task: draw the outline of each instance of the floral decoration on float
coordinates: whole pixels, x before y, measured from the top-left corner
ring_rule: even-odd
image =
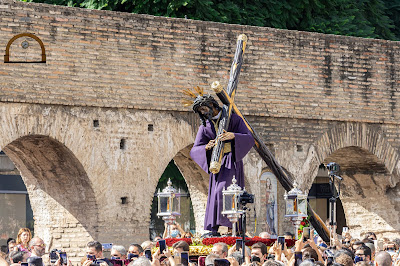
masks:
[[[216,237],[214,238],[204,238],[202,241],[203,245],[209,246],[219,242],[223,242],[230,246],[234,245],[236,243],[236,239],[241,239],[241,237]],[[245,246],[251,246],[258,242],[262,242],[263,243],[267,246],[271,246],[278,240],[276,239],[268,239],[262,238],[255,236],[257,237],[250,238],[246,238]],[[285,240],[287,247],[291,247],[295,244],[295,240],[287,240],[289,239]]]
[[[172,245],[179,241],[186,241],[189,245],[189,254],[192,256],[202,256],[210,254],[212,250],[212,246],[216,243],[221,242],[226,243],[229,247],[235,244],[237,239],[241,239],[241,237],[212,237],[210,238],[206,238],[202,239],[198,238],[168,238],[164,240],[166,240],[166,244],[172,252]],[[245,241],[246,246],[251,246],[258,242],[262,242],[269,247],[273,245],[277,240],[275,239],[266,239],[258,237],[251,238],[246,238],[246,243]],[[285,241],[288,248],[294,246],[296,240],[290,239],[286,239]],[[159,245],[157,242],[157,248]]]
[[[300,240],[301,237],[303,232],[303,228],[306,227],[310,227],[310,223],[309,220],[310,216],[304,218],[303,219],[300,223],[300,224],[298,228],[298,236]]]

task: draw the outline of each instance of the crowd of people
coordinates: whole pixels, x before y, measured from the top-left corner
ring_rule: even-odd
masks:
[[[80,265],[85,266],[176,266],[240,266],[345,266],[400,266],[399,248],[400,244],[400,239],[378,239],[373,232],[366,233],[362,239],[353,238],[348,231],[341,236],[334,234],[330,243],[326,243],[311,230],[311,236],[309,240],[302,237],[296,241],[294,247],[288,248],[285,242],[277,241],[269,248],[260,241],[249,247],[245,246],[244,253],[241,246],[234,245],[230,247],[222,242],[214,244],[211,253],[206,256],[195,257],[190,255],[189,243],[182,240],[174,243],[171,250],[162,246],[155,248],[158,241],[163,241],[160,236],[152,241],[146,241],[141,244],[131,244],[127,249],[121,245],[112,245],[110,258],[105,258],[102,244],[95,240],[86,244],[86,257],[82,258]],[[0,261],[0,266],[44,266],[49,260],[49,265],[62,266],[73,266],[70,260],[62,256],[63,252],[59,250],[50,252],[50,260],[45,259],[46,244],[40,237],[32,237],[30,230],[26,228],[21,228],[16,239],[9,239],[6,246],[2,246]],[[190,236],[178,225],[172,230],[178,230],[171,237]],[[261,232],[259,238],[271,238],[267,232]],[[287,232],[284,238],[289,239],[294,236]]]

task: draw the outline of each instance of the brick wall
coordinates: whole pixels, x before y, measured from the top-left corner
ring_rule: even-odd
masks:
[[[226,84],[235,47],[236,37],[244,32],[249,39],[236,100],[245,114],[263,116],[334,120],[397,123],[399,117],[397,110],[399,100],[396,88],[399,78],[397,62],[399,58],[399,42],[394,42],[256,27],[225,24],[83,9],[0,0],[0,45],[4,50],[9,40],[15,35],[26,32],[34,34],[42,40],[46,50],[47,64],[0,64],[0,101],[6,101],[56,104],[186,111],[179,102],[181,98],[180,89],[201,85],[206,87],[216,80]],[[10,46],[10,60],[36,59],[41,52],[39,45],[30,38],[19,38]],[[21,42],[27,39],[31,45],[26,49],[21,48]]]
[[[387,169],[386,178],[380,177],[380,193],[386,193],[391,206],[396,206],[400,193],[399,180],[400,166],[398,153],[400,132],[398,125],[398,43],[394,42],[273,29],[91,10],[0,0],[0,46],[5,50],[10,39],[20,33],[31,33],[40,38],[46,50],[46,63],[0,63],[0,145],[10,156],[12,147],[18,148],[12,159],[19,162],[26,183],[37,184],[28,189],[33,202],[38,202],[46,195],[54,173],[69,176],[71,169],[60,161],[48,163],[46,150],[32,157],[31,166],[24,160],[35,147],[26,148],[26,136],[38,135],[55,140],[68,148],[83,168],[71,174],[83,189],[89,189],[90,203],[98,209],[94,220],[86,220],[77,214],[76,198],[46,197],[44,207],[34,209],[37,232],[46,234],[47,242],[54,240],[53,246],[64,245],[78,259],[87,240],[93,238],[105,242],[118,241],[123,244],[147,240],[151,199],[159,177],[171,159],[175,158],[196,200],[195,205],[197,228],[201,228],[208,179],[188,159],[188,152],[198,125],[198,119],[179,103],[182,97],[178,90],[199,85],[207,88],[215,79],[226,85],[238,34],[245,33],[249,39],[236,100],[240,108],[282,165],[292,173],[303,189],[309,190],[320,163],[333,160],[358,166],[364,159],[347,146],[360,146],[363,154],[381,168]],[[266,166],[253,150],[245,160],[246,188],[255,195],[258,230],[265,224],[263,189],[259,179]],[[363,213],[362,217],[374,217],[376,208],[385,210],[385,203],[373,204],[350,196],[366,189],[356,185],[363,182],[362,175],[352,184],[353,173],[348,172],[347,192],[344,207],[347,214]],[[10,45],[10,61],[41,61],[41,45],[31,38],[23,36]],[[278,210],[281,232],[289,230],[291,224],[283,219],[283,189],[278,186]],[[383,219],[378,226],[379,232],[391,234],[400,230],[397,222]],[[360,219],[353,219],[348,224],[364,226],[357,233],[367,230]],[[57,218],[62,213],[68,221],[53,222],[51,213]],[[127,196],[128,204],[121,206],[120,198]],[[120,140],[125,139],[127,147],[121,151]],[[75,236],[84,236],[79,243],[72,243]],[[26,40],[30,46],[25,49],[20,45]],[[100,126],[94,128],[94,120],[99,120]],[[250,215],[250,223],[255,224],[254,215]],[[154,125],[154,132],[149,130],[149,125]],[[365,165],[359,169],[365,175]],[[58,212],[49,212],[53,206]],[[374,181],[373,169],[369,174]],[[360,210],[352,210],[356,204]],[[39,169],[32,167],[35,162]]]

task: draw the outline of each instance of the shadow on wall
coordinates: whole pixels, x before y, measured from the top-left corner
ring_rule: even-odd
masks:
[[[79,222],[93,238],[96,238],[96,230],[98,219],[98,213],[94,191],[86,173],[82,165],[71,151],[63,144],[47,136],[34,135],[22,137],[8,144],[3,150],[15,164],[19,170],[26,186],[30,197],[32,197],[32,193],[40,190],[47,194],[79,221]],[[57,206],[39,206],[42,208],[47,208],[48,215],[55,215],[60,214],[60,210],[57,210]],[[35,218],[37,219],[46,214],[41,214],[35,213],[35,206],[32,206]]]

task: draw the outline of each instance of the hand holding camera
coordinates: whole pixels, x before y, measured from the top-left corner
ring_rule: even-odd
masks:
[[[49,255],[51,263],[56,265],[57,266],[68,265],[72,265],[70,261],[68,259],[66,252],[61,251],[61,250],[54,249],[52,250],[51,251]]]

